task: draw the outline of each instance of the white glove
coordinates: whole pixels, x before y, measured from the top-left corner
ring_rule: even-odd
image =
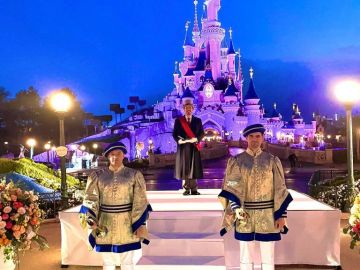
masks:
[[[180,144],[184,144],[188,141],[181,139],[178,141],[178,144],[182,145]]]
[[[188,140],[190,143],[194,143],[198,142],[197,138],[195,137],[193,138],[192,138]]]

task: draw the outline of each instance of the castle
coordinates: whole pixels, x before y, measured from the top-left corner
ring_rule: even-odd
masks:
[[[243,87],[244,79],[241,67],[241,59],[240,50],[236,51],[233,42],[231,27],[227,35],[225,29],[221,25],[218,15],[220,8],[220,0],[204,0],[202,16],[198,16],[198,6],[199,2],[194,0],[194,20],[191,28],[189,20],[185,25],[185,36],[183,45],[184,55],[182,61],[176,62],[173,76],[174,88],[163,99],[152,107],[135,112],[126,120],[114,125],[108,132],[119,135],[130,150],[130,158],[134,158],[136,154],[136,149],[140,149],[159,148],[161,153],[176,152],[176,144],[172,137],[172,132],[175,119],[182,114],[182,100],[188,98],[193,99],[195,107],[195,115],[202,120],[207,140],[216,139],[238,140],[242,138],[242,131],[248,124],[261,123],[266,127],[265,139],[272,142],[300,142],[313,140],[316,130],[316,123],[315,119],[311,124],[305,124],[297,105],[293,104],[292,120],[287,123],[283,121],[281,114],[277,111],[276,103],[270,112],[265,111],[256,92],[254,81],[254,70],[250,68],[249,87],[244,92]]]

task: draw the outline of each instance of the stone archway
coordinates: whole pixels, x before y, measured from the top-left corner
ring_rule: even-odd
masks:
[[[222,140],[222,130],[221,126],[217,123],[211,120],[207,120],[203,125],[205,134],[204,139],[204,140],[211,141],[218,141]]]
[[[224,124],[225,119],[223,114],[217,111],[211,110],[204,110],[200,112],[202,113],[197,114],[197,117],[201,118],[206,136],[206,137],[211,138],[214,136],[218,136],[222,137]]]

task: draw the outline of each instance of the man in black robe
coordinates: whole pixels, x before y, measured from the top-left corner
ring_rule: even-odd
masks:
[[[183,195],[201,195],[197,190],[197,179],[202,178],[203,176],[203,172],[200,151],[200,145],[198,144],[202,139],[204,135],[203,125],[200,118],[193,116],[194,108],[192,99],[183,100],[183,107],[185,114],[175,120],[173,135],[174,140],[177,142],[177,148],[175,168],[175,178],[183,181],[183,187],[185,190]]]

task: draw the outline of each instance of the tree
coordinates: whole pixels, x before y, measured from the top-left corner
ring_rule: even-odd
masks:
[[[41,98],[38,92],[34,87],[30,86],[27,90],[21,90],[16,94],[15,99],[8,102],[7,109],[5,113],[5,124],[7,128],[8,135],[11,139],[15,139],[18,143],[24,143],[25,138],[32,136],[33,132],[40,123],[39,123],[41,112]]]
[[[8,103],[8,98],[10,93],[3,87],[0,87],[0,105],[2,105],[6,103],[7,101]]]
[[[37,140],[38,145],[34,150],[38,152],[43,151],[43,145],[48,141],[52,141],[52,144],[59,145],[59,125],[58,116],[54,111],[50,104],[49,95],[42,100],[36,89],[30,86],[28,89],[19,91],[14,99],[10,101],[7,99],[8,93],[4,88],[0,88],[0,103],[5,103],[0,106],[0,133],[1,141],[8,141],[10,145],[14,145],[15,152],[19,144],[24,144],[27,138],[32,137]],[[70,110],[65,116],[65,141],[68,143],[79,139],[85,135],[85,127],[83,122],[85,119],[85,113],[82,108],[80,102],[77,98],[75,93],[68,87],[63,89],[72,99],[72,106]],[[3,151],[0,146],[0,155]],[[1,106],[5,104],[7,106]]]

